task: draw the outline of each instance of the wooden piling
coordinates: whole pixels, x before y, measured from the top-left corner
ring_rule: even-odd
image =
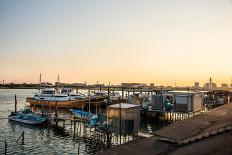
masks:
[[[15,93],[15,113],[17,113],[17,98]]]
[[[108,100],[107,105],[110,105],[110,86],[108,86],[108,98],[107,102]]]
[[[74,116],[74,123],[73,121],[74,125],[74,136],[75,138],[76,130],[76,121]]]
[[[55,118],[56,126],[58,126],[58,118],[57,120],[58,116],[58,109],[57,100],[55,103],[56,108],[55,113],[56,120]]]
[[[80,128],[80,132],[79,136],[81,136],[82,123],[82,118],[83,120],[82,116],[83,108],[83,102],[81,102],[81,117]]]
[[[45,102],[41,101],[42,105],[42,115],[44,115],[44,103]]]
[[[4,154],[6,155],[7,153],[7,141],[5,139],[5,147]]]
[[[20,144],[24,145],[25,144],[24,141],[24,130],[22,133],[22,143]]]

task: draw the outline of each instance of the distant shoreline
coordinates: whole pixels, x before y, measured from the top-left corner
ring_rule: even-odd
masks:
[[[31,87],[0,87],[0,89],[37,89],[39,88]]]

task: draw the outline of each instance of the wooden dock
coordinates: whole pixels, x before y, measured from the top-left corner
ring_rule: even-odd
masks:
[[[190,118],[166,127],[159,130],[153,133],[154,137],[144,138],[140,138],[130,142],[117,147],[112,148],[108,150],[97,153],[100,155],[114,154],[115,155],[126,155],[131,154],[135,155],[148,154],[171,154],[192,155],[199,154],[197,155],[214,154],[232,154],[231,142],[232,140],[232,104],[226,104],[226,105],[216,108],[212,110],[196,116]]]

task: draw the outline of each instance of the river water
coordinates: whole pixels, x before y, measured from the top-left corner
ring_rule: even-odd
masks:
[[[25,105],[26,98],[34,95],[37,90],[29,89],[0,89],[0,154],[4,154],[5,139],[7,143],[7,154],[13,154],[11,155],[20,154],[21,155],[36,154],[94,154],[97,150],[92,142],[84,140],[78,139],[74,140],[72,135],[71,128],[67,127],[64,129],[60,129],[48,128],[44,126],[35,126],[27,125],[9,121],[7,118],[11,111],[14,111],[14,95],[17,94],[18,109],[23,109]],[[141,131],[146,132],[151,132],[157,129],[157,125],[147,122],[143,121],[141,125]],[[17,142],[16,142],[22,133],[23,130],[25,134],[25,145],[21,145],[21,139]]]

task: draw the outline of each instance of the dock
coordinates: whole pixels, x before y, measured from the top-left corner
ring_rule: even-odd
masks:
[[[187,155],[196,154],[232,154],[231,142],[232,140],[232,104],[227,104],[222,106],[201,114],[171,125],[161,129],[156,132],[152,132],[153,136],[148,138],[141,137],[117,147],[114,147],[108,150],[97,153],[100,155],[105,155],[109,154],[116,155],[124,155],[131,154],[135,155],[146,154],[189,154]]]

